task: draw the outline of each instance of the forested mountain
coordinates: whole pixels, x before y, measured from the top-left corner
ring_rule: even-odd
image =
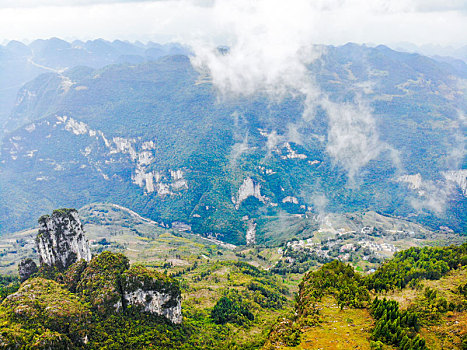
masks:
[[[351,44],[338,47],[323,47],[324,54],[307,67],[319,86],[339,108],[333,112],[318,107],[312,120],[303,120],[303,98],[297,97],[274,102],[261,95],[252,98],[220,99],[208,76],[195,69],[186,55],[159,56],[171,52],[169,47],[151,56],[156,47],[99,41],[69,44],[55,39],[25,46],[14,42],[2,48],[3,52],[22,52],[26,63],[31,52],[44,54],[37,62],[61,71],[42,74],[20,88],[15,105],[5,123],[8,134],[2,139],[0,168],[0,208],[2,232],[31,227],[36,217],[58,206],[79,206],[98,201],[106,201],[125,206],[160,223],[184,222],[195,232],[214,236],[231,243],[262,242],[267,224],[284,215],[373,210],[427,224],[436,229],[443,226],[458,232],[465,230],[467,209],[466,166],[464,148],[466,100],[462,86],[467,74],[465,68],[414,54],[400,53],[383,46],[373,48]],[[82,52],[80,60],[66,62],[67,50]],[[338,114],[344,122],[336,124],[330,113]],[[358,148],[358,158],[347,149]],[[347,102],[361,100],[358,108]],[[124,55],[133,55],[134,60],[120,59]]]
[[[111,64],[125,63],[130,64],[136,64],[155,59],[170,54],[188,54],[187,49],[178,44],[168,44],[162,45],[150,42],[144,44],[139,42],[131,43],[118,40],[111,42],[102,39],[90,40],[85,42],[77,40],[70,43],[57,38],[53,38],[45,40],[40,39],[27,44],[17,41],[11,41],[7,44],[0,47],[0,127],[0,137],[4,136],[4,131],[11,131],[22,124],[5,124],[17,98],[18,92],[22,85],[44,73],[56,73],[65,88],[68,82],[61,73],[70,68],[81,66],[99,68]]]

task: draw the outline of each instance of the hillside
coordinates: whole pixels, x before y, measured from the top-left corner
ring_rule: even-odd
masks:
[[[467,284],[467,246],[465,245],[440,248],[412,248],[396,254],[394,258],[385,263],[372,274],[364,277],[355,272],[351,266],[335,261],[327,264],[315,271],[307,273],[301,283],[294,315],[279,320],[272,329],[264,349],[310,349],[323,348],[344,349],[349,347],[363,349],[465,349],[467,345],[467,302],[464,289]]]
[[[125,207],[164,225],[179,222],[189,225],[193,232],[234,244],[267,242],[266,231],[285,216],[370,211],[403,217],[438,230],[444,226],[461,234],[466,224],[465,159],[458,151],[466,127],[459,117],[467,108],[460,86],[463,76],[456,67],[418,55],[402,53],[380,46],[373,48],[349,44],[344,46],[323,48],[325,54],[308,68],[321,89],[343,108],[335,113],[359,113],[347,108],[346,101],[354,98],[363,85],[372,121],[361,120],[341,130],[324,110],[318,108],[312,120],[302,121],[303,100],[290,98],[278,103],[267,100],[264,96],[220,101],[210,79],[196,71],[187,56],[166,56],[150,62],[110,65],[100,68],[71,67],[63,72],[43,74],[22,87],[8,121],[12,131],[4,137],[0,157],[0,232],[10,232],[31,227],[36,217],[58,206],[80,207],[95,202],[110,202]],[[362,155],[372,160],[361,164],[357,158],[335,159],[346,155],[344,143],[367,138],[367,131],[378,136],[378,156]],[[366,148],[356,147],[363,152],[371,152]],[[64,89],[63,78],[68,82]]]
[[[5,45],[0,45],[0,85],[2,89],[0,93],[0,140],[6,132],[11,131],[22,125],[25,121],[19,121],[9,118],[11,110],[17,102],[23,100],[27,95],[27,90],[21,89],[22,85],[45,73],[56,73],[47,75],[45,79],[39,79],[45,83],[52,77],[56,77],[55,82],[60,83],[60,89],[66,90],[71,82],[63,72],[70,68],[81,66],[100,68],[110,64],[137,63],[154,60],[166,55],[183,54],[188,54],[188,50],[177,44],[168,44],[162,45],[150,42],[145,44],[139,43],[131,43],[118,40],[111,42],[101,39],[95,40],[67,42],[57,38],[35,40],[28,44],[13,40]],[[53,91],[43,91],[43,97]]]
[[[192,263],[178,270],[169,263],[164,266],[165,272],[137,264],[130,265],[128,258],[123,254],[104,251],[91,257],[88,244],[77,211],[73,209],[60,209],[39,219],[40,228],[35,240],[39,264],[30,259],[23,260],[20,265],[21,286],[15,278],[0,277],[0,346],[7,348],[22,348],[111,349],[206,349],[259,348],[264,342],[267,330],[291,302],[292,294],[280,278],[244,262],[223,261],[207,262],[208,256],[194,258]],[[125,209],[124,214],[133,214]]]
[[[20,264],[21,285],[15,276],[0,276],[0,342],[7,347],[65,348],[78,349],[111,348],[146,349],[312,349],[321,348],[344,349],[349,347],[363,349],[464,349],[462,344],[466,342],[467,244],[442,247],[414,247],[396,252],[393,257],[381,264],[373,261],[374,273],[361,274],[354,269],[371,262],[357,259],[348,264],[338,260],[313,262],[311,270],[304,274],[291,268],[276,272],[277,261],[287,260],[287,255],[274,253],[275,249],[264,247],[237,247],[186,232],[184,226],[168,229],[125,208],[112,204],[95,203],[82,208],[79,215],[75,209],[61,209],[40,218],[38,231],[29,232],[35,242],[25,242],[35,247],[16,255],[25,257],[24,252],[33,253]],[[367,213],[350,215],[327,220],[328,230],[335,224],[354,224],[372,220],[387,228],[417,227],[409,222]],[[410,244],[434,244],[440,237],[419,225],[417,235],[425,234],[424,239],[409,237]],[[380,240],[386,237],[379,227]],[[402,231],[390,233],[404,237]]]

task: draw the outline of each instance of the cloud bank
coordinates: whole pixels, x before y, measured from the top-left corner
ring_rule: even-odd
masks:
[[[204,74],[209,75],[221,98],[235,98],[263,94],[276,101],[289,97],[299,97],[303,99],[302,125],[312,121],[318,107],[325,110],[329,122],[326,149],[335,163],[346,169],[351,183],[361,168],[390,147],[379,139],[369,105],[360,96],[353,102],[339,103],[333,102],[320,90],[307,66],[323,54],[322,47],[313,45],[314,23],[315,19],[307,15],[314,11],[316,4],[306,0],[297,0],[292,4],[279,0],[259,0],[254,2],[243,0],[233,1],[217,1],[213,9],[216,17],[220,23],[233,29],[233,35],[229,51],[225,53],[214,50],[211,43],[199,42],[193,45],[195,55],[192,61],[193,65]],[[288,135],[278,135],[274,129],[268,137],[269,150],[281,142],[300,140],[305,140],[300,134],[298,125],[289,125],[289,129],[294,131],[294,140],[290,140]]]
[[[46,38],[60,35],[66,39],[93,39],[101,37],[110,40],[117,39],[173,41],[178,40],[189,41],[195,38],[206,40],[213,40],[218,44],[226,44],[226,40],[232,35],[232,27],[220,24],[216,17],[219,7],[223,6],[224,0],[160,0],[156,1],[116,0],[2,0],[0,4],[0,40]],[[467,1],[460,0],[315,0],[305,4],[299,0],[290,1],[282,0],[280,5],[274,0],[269,7],[271,12],[279,8],[284,9],[283,17],[288,16],[294,26],[293,19],[302,24],[307,17],[313,28],[311,35],[314,43],[333,44],[343,44],[347,42],[389,44],[401,42],[411,42],[417,44],[463,45],[467,44],[464,33],[467,32]],[[257,0],[251,0],[249,6],[256,6]],[[293,13],[294,9],[304,9],[299,13]]]

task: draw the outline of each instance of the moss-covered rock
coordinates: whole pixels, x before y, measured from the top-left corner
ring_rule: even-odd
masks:
[[[132,292],[138,289],[155,291],[167,294],[174,298],[181,298],[181,292],[177,280],[164,274],[140,265],[133,265],[131,268],[124,272],[123,277],[124,284],[123,285],[125,292]]]
[[[42,338],[37,338],[37,344],[45,344],[49,341],[54,344],[62,340],[65,344],[71,340],[76,344],[80,344],[86,335],[86,328],[91,317],[91,313],[88,307],[80,301],[78,297],[64,288],[56,282],[42,278],[32,278],[23,283],[17,292],[8,296],[2,303],[0,307],[2,314],[2,319],[7,321],[5,324],[20,324],[24,330],[33,330],[35,334],[40,334],[47,333],[48,337]],[[14,332],[10,332],[10,340],[18,339]],[[46,338],[50,340],[41,342],[40,340]],[[17,334],[22,333],[17,328]]]
[[[125,305],[139,307],[142,311],[164,316],[174,323],[178,324],[182,322],[181,304],[181,293],[178,282],[172,278],[166,275],[139,265],[135,265],[125,272],[122,279],[122,287]]]
[[[55,281],[61,283],[63,282],[63,272],[56,266],[43,265],[41,266],[40,266],[34,277],[39,277]]]
[[[36,264],[31,258],[28,258],[21,261],[18,266],[18,271],[20,278],[21,282],[23,282],[26,280],[38,271],[38,268]]]
[[[76,262],[67,269],[63,275],[63,281],[68,289],[72,292],[76,292],[76,287],[77,289],[78,284],[81,280],[82,275],[88,264],[85,260],[82,259]]]
[[[122,275],[130,266],[128,258],[120,253],[113,253],[106,251],[92,259],[82,273],[81,278],[76,287],[76,291],[90,302],[93,308],[103,315],[111,314],[119,310],[122,306],[122,291],[121,287]]]
[[[82,261],[77,262],[63,273],[63,282],[71,291],[75,291],[86,300],[99,315],[107,317],[118,312],[124,312],[126,308],[130,306],[139,309],[143,312],[164,316],[174,323],[181,323],[182,319],[181,308],[181,293],[178,282],[174,279],[166,275],[139,265],[130,267],[129,260],[123,254],[106,251],[92,259],[89,263]]]

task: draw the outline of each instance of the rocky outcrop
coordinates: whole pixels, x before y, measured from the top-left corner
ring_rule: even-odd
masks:
[[[181,324],[182,320],[181,303],[181,299],[177,299],[172,306],[173,298],[170,294],[161,293],[148,290],[139,289],[135,291],[125,294],[125,302],[129,305],[133,305],[140,306],[144,312],[148,312],[152,314],[162,315],[175,324]],[[166,306],[170,304],[171,306]]]
[[[399,177],[397,181],[407,183],[407,185],[410,189],[415,190],[420,189],[422,185],[423,181],[421,176],[419,173],[412,175],[404,175]]]
[[[81,348],[84,344],[83,340],[88,332],[87,327],[92,318],[91,313],[87,304],[82,302],[76,295],[71,293],[67,290],[60,283],[46,278],[37,277],[29,279],[23,283],[16,293],[10,294],[2,303],[2,311],[7,319],[13,320],[28,328],[36,329],[38,333],[44,330],[50,330],[54,332],[58,332],[69,341],[71,340],[76,346],[71,346],[70,342],[64,346],[60,341],[47,344],[47,346],[37,346],[37,344],[24,346],[11,346],[9,343],[6,347],[0,340],[0,348],[5,349],[25,349],[29,348],[44,349],[74,349]],[[43,340],[50,339],[44,335]],[[15,337],[18,342],[19,339]]]
[[[252,220],[248,220],[247,225],[246,237],[246,241],[247,245],[254,245],[256,242],[256,223]]]
[[[238,209],[243,201],[249,197],[252,196],[256,198],[261,202],[266,203],[267,198],[261,195],[261,185],[257,182],[252,179],[253,178],[247,177],[243,182],[238,191],[236,196],[231,199],[235,205],[236,209]]]
[[[92,258],[88,243],[85,237],[82,225],[75,209],[62,209],[54,211],[51,216],[44,216],[39,219],[40,228],[36,240],[36,244],[40,262],[42,266],[40,272],[32,259],[27,259],[21,262],[19,269],[21,280],[25,281],[36,272],[40,275],[47,271],[47,267],[57,267],[61,272],[60,282],[70,291],[83,298],[93,311],[103,316],[122,312],[129,306],[137,308],[141,311],[165,317],[173,323],[178,324],[182,323],[181,298],[181,292],[177,281],[168,276],[146,268],[142,266],[130,266],[128,258],[122,254],[106,251]]]
[[[36,238],[36,245],[39,256],[40,265],[56,266],[58,269],[63,270],[67,268],[77,261],[82,259],[86,261],[91,261],[91,254],[88,242],[84,234],[83,227],[78,216],[78,212],[74,209],[60,209],[54,211],[51,216],[47,215],[43,216],[39,219],[39,232]]]
[[[181,298],[181,293],[176,281],[167,276],[148,269],[142,266],[134,266],[124,273],[122,285],[124,304],[140,307],[142,311],[164,316],[173,323],[178,324],[182,323]]]
[[[451,171],[447,171],[443,173],[443,174],[446,179],[447,180],[452,182],[458,185],[462,191],[463,195],[467,197],[467,169],[460,169],[462,170]]]
[[[299,202],[297,198],[292,196],[288,196],[282,199],[282,203],[287,203],[298,204]]]
[[[78,294],[84,296],[96,312],[102,315],[107,315],[122,312],[130,306],[138,308],[142,312],[164,316],[173,323],[178,324],[182,323],[181,300],[181,292],[176,280],[165,275],[141,266],[130,266],[128,259],[123,254],[106,251],[95,257],[91,261],[82,272],[78,262],[69,269],[77,272],[71,272],[69,280],[74,281],[79,274],[76,290]]]
[[[123,273],[130,267],[129,261],[127,257],[120,253],[113,253],[105,251],[92,259],[80,275],[77,284],[76,290],[78,294],[84,296],[98,314],[105,315],[112,314],[121,310],[122,304],[122,297],[121,282]],[[68,270],[79,270],[79,261]]]
[[[18,266],[18,270],[20,278],[20,281],[23,282],[27,280],[27,279],[38,271],[38,268],[36,264],[31,258],[28,258],[21,261]]]

